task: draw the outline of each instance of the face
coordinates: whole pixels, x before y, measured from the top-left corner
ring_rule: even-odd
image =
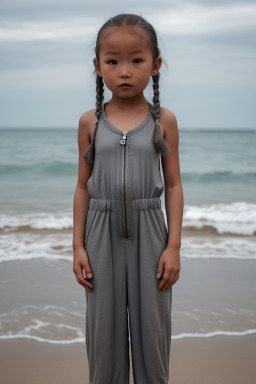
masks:
[[[134,97],[143,91],[147,86],[151,76],[157,74],[161,66],[162,60],[159,56],[153,64],[153,55],[146,32],[140,26],[120,26],[109,28],[106,32],[101,43],[99,55],[99,62],[94,58],[95,69],[97,74],[104,79],[104,82],[110,91],[122,98]],[[123,83],[127,83],[132,86],[126,88],[119,86]]]

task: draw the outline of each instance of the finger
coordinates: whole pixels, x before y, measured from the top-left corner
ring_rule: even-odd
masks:
[[[159,285],[159,287],[161,290],[166,283],[168,281],[170,272],[169,272],[166,268],[163,276]]]
[[[170,277],[166,282],[162,288],[163,291],[166,291],[169,287],[171,284],[171,282]]]
[[[174,284],[175,280],[176,273],[175,272],[171,272],[169,276],[169,278],[165,285],[163,287],[163,291],[165,291],[169,288]]]
[[[156,278],[160,278],[162,276],[164,267],[164,263],[160,261],[159,262],[157,268],[156,274]]]
[[[171,284],[172,286],[172,281],[168,280],[168,281],[165,285],[162,290],[165,291],[169,288],[170,288]]]
[[[93,280],[86,277],[84,277],[84,282],[87,286],[88,287],[92,289],[93,287],[92,282],[91,281]]]
[[[175,276],[175,277],[174,281],[172,285],[173,285],[178,281],[179,277],[179,273],[178,272]]]
[[[87,265],[89,264],[85,264],[84,269],[85,277],[84,275],[84,280],[89,283],[88,287],[89,285],[92,289],[93,287],[92,283],[91,283],[93,279],[92,274],[92,270],[91,272],[90,266]]]
[[[92,271],[90,267],[89,263],[84,263],[83,268],[84,268],[85,276],[90,279],[92,279]]]
[[[172,285],[173,278],[174,276],[174,271],[173,273],[170,269],[166,269],[166,276],[164,276],[165,278],[163,283],[160,289],[164,290],[168,289],[169,286]]]
[[[86,290],[90,292],[90,291],[94,288],[88,285],[90,283],[85,282],[83,285]]]
[[[90,283],[90,279],[86,278],[83,274],[83,270],[81,265],[81,268],[75,270],[75,275],[78,283],[84,287],[85,288],[90,287],[88,288],[92,288],[92,284]]]
[[[78,283],[89,291],[91,291],[91,290],[93,287],[89,280],[87,280],[82,274],[82,278],[77,277],[79,278],[77,278]]]

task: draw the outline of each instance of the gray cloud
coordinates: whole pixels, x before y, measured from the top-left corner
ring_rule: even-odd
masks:
[[[159,4],[154,1],[129,2],[129,8],[124,9],[119,1],[87,3],[79,0],[74,2],[60,1],[51,2],[47,0],[40,2],[29,1],[17,2],[2,1],[0,8],[0,78],[1,83],[0,100],[0,125],[34,124],[39,106],[43,104],[49,117],[44,120],[45,124],[55,124],[62,118],[65,126],[74,124],[74,119],[81,105],[94,107],[94,83],[92,59],[94,55],[94,45],[98,29],[109,17],[121,12],[142,14],[156,29],[162,54],[168,65],[168,71],[163,64],[161,89],[164,105],[169,106],[169,89],[173,100],[171,107],[180,119],[181,125],[188,126],[212,126],[215,120],[207,121],[212,109],[219,110],[223,118],[221,122],[224,126],[237,125],[255,126],[255,112],[247,108],[255,94],[255,50],[256,6],[254,1],[241,2],[237,1],[163,1]],[[70,110],[77,111],[72,113],[68,110],[60,117],[58,108],[54,109],[54,99],[64,103],[65,91],[70,99]],[[9,112],[18,103],[25,106],[22,114],[13,115]],[[198,105],[201,101],[204,105],[204,113],[199,116]],[[26,114],[27,105],[34,105],[33,114]],[[183,112],[184,104],[188,107],[189,115]],[[38,99],[38,105],[34,104],[35,94]],[[47,97],[47,89],[51,93],[51,97]],[[221,121],[217,119],[214,124],[219,125]]]

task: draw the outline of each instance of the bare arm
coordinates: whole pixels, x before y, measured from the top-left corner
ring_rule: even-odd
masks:
[[[89,277],[88,274],[92,272],[90,268],[88,256],[85,247],[84,241],[86,226],[86,220],[89,207],[89,203],[90,197],[87,188],[87,182],[92,172],[92,166],[87,163],[83,157],[83,152],[90,144],[94,126],[93,115],[93,109],[80,116],[78,131],[78,146],[79,150],[78,169],[78,180],[74,195],[73,210],[73,270],[76,276],[78,283],[89,290],[91,290],[88,287],[92,288],[92,284],[84,279],[83,270],[84,268],[85,275]]]
[[[180,267],[180,258],[181,236],[184,204],[182,182],[181,184],[179,157],[179,135],[176,116],[170,111],[168,109],[162,108],[162,120],[161,124],[163,128],[165,140],[171,149],[171,152],[162,156],[162,163],[165,186],[165,202],[168,225],[168,244],[160,260],[159,270],[161,274],[164,266],[165,272],[159,287],[167,289],[177,281],[179,277]]]
[[[171,249],[173,248],[180,249],[181,243],[181,237],[183,213],[184,202],[183,197],[183,191],[180,174],[179,153],[179,135],[176,117],[173,113],[169,113],[166,121],[165,140],[170,147],[172,151],[165,156],[162,156],[162,162],[165,185],[165,201],[168,226],[168,243],[167,247]]]

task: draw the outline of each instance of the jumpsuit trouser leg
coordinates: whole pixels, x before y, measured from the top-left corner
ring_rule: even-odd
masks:
[[[167,233],[162,212],[160,206],[160,199],[138,199],[131,214],[132,220],[132,237],[122,239],[119,225],[120,213],[118,209],[113,208],[114,204],[95,198],[90,204],[92,208],[88,212],[85,243],[93,275],[92,283],[93,288],[89,293],[86,289],[86,344],[89,366],[89,384],[129,384],[130,363],[129,358],[129,332],[130,330],[134,384],[168,384],[169,372],[169,361],[171,341],[171,319],[172,287],[164,292],[158,288],[161,279],[156,279],[156,270],[159,259],[167,244]]]

